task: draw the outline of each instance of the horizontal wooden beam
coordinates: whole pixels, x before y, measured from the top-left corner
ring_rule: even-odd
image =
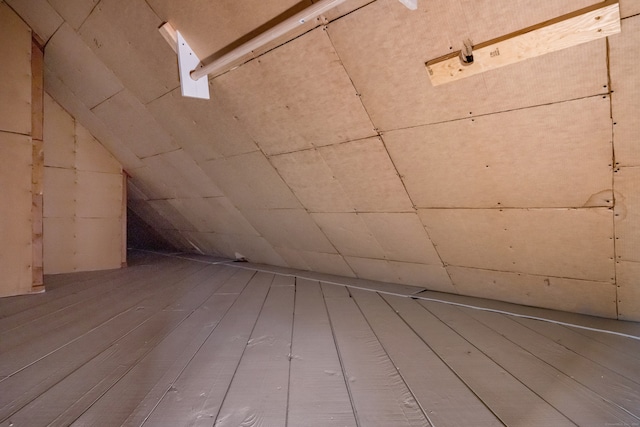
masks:
[[[512,64],[527,59],[553,52],[612,35],[620,32],[620,17],[618,0],[608,0],[562,16],[477,45],[473,45],[473,63],[463,64],[459,56],[460,51],[426,62],[426,66],[431,82],[435,86],[450,82]]]

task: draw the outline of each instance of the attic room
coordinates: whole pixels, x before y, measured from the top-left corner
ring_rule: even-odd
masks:
[[[640,422],[640,70],[640,2],[636,0],[475,0],[182,0],[0,0],[0,426],[184,426],[639,426]]]

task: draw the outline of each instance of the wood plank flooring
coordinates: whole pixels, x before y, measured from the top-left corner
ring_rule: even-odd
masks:
[[[178,258],[138,252],[131,254],[130,267],[123,270],[48,276],[45,294],[0,299],[0,426],[15,426],[313,426],[640,426],[640,339],[472,308],[475,299],[464,298],[465,307],[414,297],[406,287],[372,284],[370,290],[345,278],[348,287],[337,285],[338,279],[315,280],[308,274],[211,260]],[[605,329],[639,331],[639,325],[568,315],[573,320]],[[557,320],[566,314],[546,313]]]

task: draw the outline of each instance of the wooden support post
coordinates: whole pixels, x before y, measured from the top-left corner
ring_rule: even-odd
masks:
[[[32,75],[32,130],[31,134],[32,140],[32,255],[32,285],[31,292],[44,292],[43,269],[43,185],[44,167],[43,134],[44,96],[43,82],[44,77],[43,60],[43,50],[42,45],[36,39],[32,39],[31,71]]]
[[[122,174],[122,193],[121,216],[121,268],[127,267],[127,189],[128,175],[123,169]]]
[[[489,41],[484,42],[473,46],[473,62],[464,64],[460,61],[460,51],[426,62],[426,67],[431,81],[434,86],[454,81],[548,53],[556,51],[612,35],[620,32],[620,20],[619,5],[617,0],[607,0],[556,18]]]

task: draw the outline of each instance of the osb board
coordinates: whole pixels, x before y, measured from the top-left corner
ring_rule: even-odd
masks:
[[[635,0],[620,0],[620,13],[622,18],[630,17],[634,15],[640,14],[640,4]]]
[[[184,216],[195,229],[200,232],[213,232],[225,234],[239,234],[260,235],[232,204],[224,197],[216,197],[214,198],[203,198],[171,199],[167,201]]]
[[[618,288],[617,292],[618,302],[618,315],[620,320],[636,321],[640,321],[640,263],[636,262],[619,261],[616,266],[617,282]]]
[[[211,100],[200,100],[181,96],[181,89],[178,88],[149,103],[147,107],[156,119],[173,138],[179,142],[181,147],[187,152],[199,163],[207,160],[247,153],[258,150],[257,146],[239,122],[233,116],[223,109],[220,99],[213,93]]]
[[[84,171],[76,171],[77,180],[76,191],[76,216],[82,218],[120,218],[122,209],[122,198],[123,194],[122,185],[122,175],[118,174]]]
[[[356,277],[352,270],[341,255],[335,254],[300,251],[300,254],[305,262],[310,268],[311,271],[319,272],[346,277]]]
[[[62,217],[70,218],[75,215],[77,191],[76,171],[73,169],[68,169],[53,167],[44,167],[44,188],[43,195],[44,199],[43,214],[45,218]]]
[[[47,0],[6,0],[6,3],[10,5],[45,43],[53,35],[63,22],[63,20],[51,6]]]
[[[412,204],[389,156],[380,138],[370,138],[363,140],[319,148],[319,151],[352,202],[355,210],[366,212],[399,212],[412,210]]]
[[[178,149],[179,147],[169,134],[162,129],[146,108],[129,90],[124,90],[92,109],[93,113],[105,123],[121,141],[129,147],[131,151],[139,157],[143,158]]]
[[[75,166],[77,170],[84,171],[100,172],[118,174],[122,174],[122,167],[118,161],[103,147],[84,126],[77,122],[75,128],[76,150]]]
[[[401,175],[413,202],[419,207],[557,207],[612,206],[611,171],[613,160],[611,137],[610,103],[608,97],[597,96],[589,98],[463,120],[400,130],[385,133],[384,138],[391,156]]]
[[[113,154],[126,169],[132,169],[143,166],[139,158],[124,144],[117,138],[109,128],[86,107],[60,79],[56,74],[52,72],[49,68],[45,67],[45,83],[46,91],[62,106],[75,117],[77,122],[82,123],[90,132],[109,152]]]
[[[47,44],[45,51],[45,66],[54,72],[61,80],[80,100],[86,107],[92,108],[122,90],[123,86],[111,70],[105,66],[102,62],[81,39],[70,26],[64,23]]]
[[[471,268],[448,266],[447,269],[456,288],[462,294],[477,297],[487,298],[514,303],[612,318],[616,318],[616,287],[612,283],[541,276],[499,271],[493,271]]]
[[[63,168],[71,169],[75,167],[75,120],[54,100],[46,93],[44,99],[44,140],[45,166],[49,166]]]
[[[85,271],[120,268],[121,266],[121,244],[122,234],[120,218],[77,218],[75,223],[76,231],[76,238],[77,250],[75,260],[75,268],[79,271]]]
[[[442,263],[432,243],[416,213],[364,213],[359,215],[372,233],[378,243],[382,248],[387,259],[404,262],[437,265],[441,267]]]
[[[242,255],[252,262],[284,267],[287,266],[286,262],[263,237],[246,235],[219,234],[215,234],[215,245],[218,250],[218,253],[228,258],[235,259],[235,254],[238,253]]]
[[[151,0],[147,2],[156,13],[162,21],[170,22],[176,30],[181,31],[188,42],[199,58],[204,59],[217,52],[290,9],[296,7],[296,11],[311,5],[311,1],[307,0],[300,2],[296,0],[277,0],[266,2],[255,0],[240,2],[229,0],[218,1],[214,4],[206,0],[196,0],[185,3],[177,3],[171,0]],[[212,19],[215,20],[216,32],[211,31]]]
[[[615,224],[615,246],[617,259],[620,260],[640,262],[640,167],[624,167],[614,174],[614,187],[616,191]]]
[[[0,269],[2,276],[0,283],[0,296],[22,294],[30,292],[32,283],[32,225],[31,220],[32,198],[31,168],[32,164],[32,145],[30,137],[0,131],[0,191],[0,248]]]
[[[373,234],[364,221],[363,217],[355,213],[313,213],[311,216],[341,255],[359,256],[362,257],[383,259],[385,255],[383,250]]]
[[[432,87],[424,66],[425,62],[459,48],[463,39],[471,36],[467,21],[474,20],[471,16],[464,20],[466,12],[458,4],[445,1],[429,2],[428,13],[395,14],[388,0],[375,2],[329,25],[329,34],[337,51],[377,128],[389,130],[508,110],[578,98],[604,92],[607,79],[605,39],[543,56],[450,84]],[[488,28],[503,33],[502,28],[487,24],[500,9],[492,3],[482,3],[478,7],[487,18],[472,25],[478,28]],[[554,7],[524,7],[518,2],[519,11],[526,8],[525,19],[539,17],[537,10],[553,10]]]
[[[191,157],[183,149],[178,150],[153,156],[143,159],[143,163],[148,166],[152,173],[151,177],[158,185],[163,186],[168,190],[161,195],[167,198],[210,197],[214,197],[224,195],[211,179]]]
[[[209,161],[202,165],[203,169],[220,188],[229,199],[240,209],[299,208],[300,204],[293,194],[264,155],[260,151],[237,156]]]
[[[334,247],[316,224],[308,212],[303,209],[273,209],[271,210],[242,210],[243,215],[261,235],[274,247],[281,247],[302,250],[313,252],[335,253]]]
[[[322,28],[318,28],[282,46],[243,66],[212,81],[213,93],[238,120],[266,154],[276,154],[342,142],[374,135],[373,127],[328,37]]]
[[[72,2],[65,0],[47,0],[48,2],[65,21],[75,29],[79,28],[89,15],[99,0],[76,0]]]
[[[43,253],[44,274],[51,274],[66,273],[75,271],[75,254],[76,248],[75,221],[74,217],[54,218],[49,218],[45,217],[44,222],[43,245],[44,248]]]
[[[418,210],[419,215],[445,264],[458,266],[598,281],[613,281],[614,276],[612,211],[606,208],[590,208],[586,209],[441,209]]]
[[[28,135],[31,131],[31,32],[28,26],[4,3],[0,3],[0,40],[9,41],[0,44],[0,58],[4,58],[0,63],[0,73],[2,77],[0,81],[0,130]]]
[[[179,86],[178,70],[176,66],[176,55],[157,30],[162,23],[145,1],[114,0],[97,4],[78,31],[86,45],[90,47],[106,66],[112,70],[129,90],[136,94],[144,104]]]
[[[621,21],[622,30],[620,34],[609,37],[610,47],[610,62],[612,93],[612,107],[614,126],[614,143],[616,158],[616,162],[623,166],[640,166],[640,147],[638,143],[640,136],[640,122],[638,118],[640,114],[640,80],[638,76],[638,69],[629,52],[637,52],[640,41],[640,16],[635,16]]]
[[[172,226],[168,227],[181,231],[195,231],[196,229],[194,225],[184,216],[182,212],[172,205],[169,200],[151,200],[143,203],[147,203]],[[154,226],[156,224],[149,224]]]
[[[354,207],[341,184],[335,177],[333,172],[316,148],[270,157],[270,161],[306,209],[311,212],[348,212],[353,211]]]

